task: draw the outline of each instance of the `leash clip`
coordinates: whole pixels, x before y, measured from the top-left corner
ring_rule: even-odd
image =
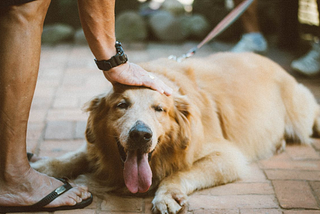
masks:
[[[183,56],[178,57],[173,55],[171,55],[167,58],[174,60],[178,62],[181,62],[186,59],[194,55],[196,52],[198,48],[197,47],[193,47],[195,48],[190,49],[187,53],[182,55]]]

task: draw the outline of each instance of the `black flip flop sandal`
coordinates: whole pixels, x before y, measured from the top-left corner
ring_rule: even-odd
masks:
[[[73,188],[65,179],[57,179],[63,182],[64,184],[53,191],[38,202],[36,204],[29,206],[0,206],[0,213],[4,213],[23,212],[52,212],[62,210],[64,210],[81,209],[91,204],[93,200],[92,194],[91,197],[73,206],[64,206],[49,208],[47,208],[43,207],[47,205],[51,202],[60,196],[64,193]]]

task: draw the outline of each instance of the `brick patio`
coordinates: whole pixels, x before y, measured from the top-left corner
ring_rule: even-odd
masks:
[[[97,70],[93,61],[93,56],[87,46],[78,46],[67,44],[50,47],[43,47],[39,77],[30,117],[28,136],[28,150],[42,156],[54,157],[76,149],[85,142],[83,133],[85,129],[87,114],[80,110],[86,102],[94,96],[105,91],[110,85],[104,78],[103,74]],[[251,174],[241,181],[196,192],[189,197],[189,203],[182,213],[204,214],[208,213],[229,214],[320,214],[320,140],[315,140],[313,147],[292,145],[287,147],[285,152],[270,159],[251,164]],[[151,213],[151,198],[125,198],[107,194],[104,199],[95,197],[93,204],[83,210],[54,212],[54,214],[68,213],[81,214],[142,213]],[[140,62],[170,55],[181,55],[196,44],[190,43],[173,45],[150,43],[152,44],[137,44],[125,47],[126,51],[132,62]],[[287,70],[293,57],[290,53],[282,52],[275,48],[271,48],[267,56],[281,64]],[[202,48],[194,57],[200,57],[218,51],[226,51],[231,45],[217,43],[213,43]],[[303,83],[313,91],[320,104],[320,78],[308,79],[295,75],[299,82]]]

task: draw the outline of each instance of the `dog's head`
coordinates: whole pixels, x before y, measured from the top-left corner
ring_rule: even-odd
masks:
[[[179,148],[187,148],[189,141],[190,129],[188,120],[189,114],[189,105],[186,97],[176,93],[171,96],[162,95],[156,91],[146,88],[141,87],[115,86],[109,94],[100,96],[91,101],[87,109],[90,113],[86,133],[87,142],[94,144],[96,148],[108,148],[105,150],[110,152],[109,155],[118,159],[114,160],[109,159],[109,161],[123,161],[123,177],[126,185],[130,192],[134,193],[141,192],[145,192],[150,188],[152,181],[152,171],[149,163],[155,153],[161,153]]]

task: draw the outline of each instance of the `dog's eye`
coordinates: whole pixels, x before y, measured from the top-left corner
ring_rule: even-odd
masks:
[[[155,111],[160,112],[166,112],[166,110],[160,106],[154,106]]]
[[[127,105],[129,104],[125,102],[121,102],[117,104],[116,107],[120,109],[127,109],[129,105]]]

